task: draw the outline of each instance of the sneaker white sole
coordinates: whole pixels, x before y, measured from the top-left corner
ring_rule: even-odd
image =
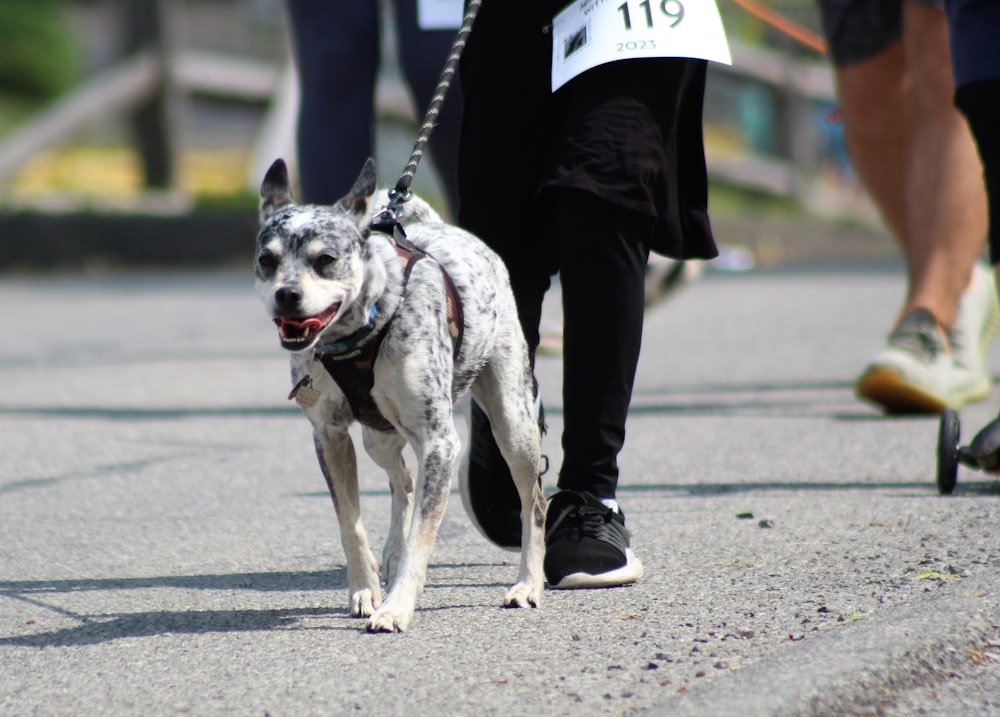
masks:
[[[885,366],[873,365],[867,369],[859,379],[855,387],[857,396],[883,407],[888,413],[906,413],[937,414],[948,408],[960,409],[964,402],[959,399],[946,397],[926,391],[908,380],[896,370]]]
[[[549,584],[550,589],[594,589],[615,587],[633,583],[640,579],[644,573],[643,565],[630,549],[626,549],[626,564],[620,568],[596,575],[580,572],[566,575],[556,584]]]

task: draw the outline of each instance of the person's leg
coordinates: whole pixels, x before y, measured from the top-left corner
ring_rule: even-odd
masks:
[[[910,151],[903,188],[906,194],[906,251],[910,283],[909,295],[902,314],[919,307],[927,308],[944,327],[950,328],[954,322],[962,294],[968,286],[973,265],[982,252],[987,226],[986,201],[981,167],[967,123],[951,102],[954,92],[946,17],[942,10],[909,0],[903,4],[903,41],[906,63],[911,79],[910,105],[911,123]]]
[[[558,243],[564,326],[563,378],[563,461],[558,480],[559,492],[552,497],[547,512],[545,572],[550,586],[557,588],[587,588],[617,586],[638,580],[644,569],[632,552],[623,514],[617,504],[618,455],[624,444],[626,423],[641,343],[644,307],[644,277],[654,219],[618,207],[582,191],[559,189],[548,192],[544,198],[549,208],[548,230]]]
[[[553,190],[552,227],[559,244],[559,264],[563,306],[564,343],[563,372],[564,431],[562,440],[564,455],[558,488],[589,491],[597,497],[613,499],[618,479],[617,457],[624,443],[625,426],[640,349],[643,323],[645,267],[653,228],[652,218],[624,210],[578,190]]]
[[[551,275],[558,267],[563,297],[565,335],[563,391],[563,461],[558,480],[559,492],[553,497],[548,512],[546,576],[553,588],[604,587],[636,581],[642,574],[642,563],[632,554],[622,512],[615,501],[618,474],[617,457],[624,443],[626,421],[641,343],[644,306],[644,274],[654,220],[617,207],[578,190],[549,189],[540,202],[546,217],[527,224],[538,228],[538,240],[497,247],[509,270],[523,331],[532,354],[538,343],[542,302]],[[459,475],[463,502],[476,527],[492,542],[504,548],[517,548],[521,542],[518,500],[509,474],[494,444],[484,414],[472,405],[469,460]]]
[[[905,255],[908,242],[906,216],[905,185],[911,129],[910,83],[906,73],[902,42],[897,42],[875,56],[862,62],[834,69],[845,143],[853,168]]]
[[[905,254],[909,278],[908,296],[899,318],[918,306],[928,309],[943,327],[952,326],[962,293],[968,285],[971,269],[980,253],[985,232],[985,199],[977,166],[978,162],[968,129],[949,99],[953,94],[946,20],[942,11],[919,2],[903,1],[903,38],[869,59],[836,69],[836,78],[847,146],[855,169]]]
[[[302,198],[305,202],[332,204],[348,192],[365,160],[372,154],[374,88],[379,57],[378,2],[345,0],[287,0],[301,93],[298,127],[298,154]]]
[[[903,4],[822,0],[824,23],[837,67],[835,72],[847,146],[854,168],[899,243],[908,267],[908,292],[886,349],[875,357],[857,382],[858,395],[892,412],[935,412],[986,396],[990,380],[982,360],[996,330],[995,288],[987,273],[972,270],[984,239],[984,201],[967,128],[949,101],[951,86],[948,43],[944,12],[928,3],[903,0]]]
[[[544,135],[552,98],[548,74],[540,70],[551,56],[550,39],[533,29],[547,20],[542,6],[529,3],[484,2],[461,58],[462,102],[462,123],[458,166],[459,190],[458,224],[479,237],[501,257],[507,267],[518,308],[519,318],[529,349],[534,350],[539,340],[538,324],[543,297],[557,266],[551,243],[541,230],[534,203],[541,176],[540,162],[551,140]],[[459,473],[461,500],[472,522],[492,543],[504,548],[519,549],[521,536],[520,503],[506,464],[501,460],[485,416],[473,406],[468,457]],[[503,110],[516,105],[522,110],[513,115]],[[518,48],[517,54],[507,52],[512,47]],[[504,54],[505,62],[495,61]]]
[[[401,68],[413,93],[417,108],[419,122],[423,122],[423,116],[432,100],[442,71],[448,58],[457,30],[423,30],[419,27],[417,13],[417,0],[397,0],[396,5]],[[456,216],[458,204],[457,162],[461,115],[461,92],[456,70],[448,90],[429,143],[428,148],[446,194],[445,198],[452,216]]]
[[[907,241],[905,193],[904,189],[911,123],[910,83],[901,39],[902,29],[901,0],[818,0],[832,61],[838,102],[846,147],[852,167],[905,254]]]
[[[904,44],[913,84],[913,148],[908,174],[910,245],[908,260],[910,271],[910,292],[904,312],[925,306],[946,329],[954,365],[948,404],[957,409],[969,401],[986,398],[993,382],[986,365],[986,355],[1000,324],[1000,307],[997,303],[996,281],[987,268],[977,262],[982,252],[989,219],[981,164],[967,121],[947,99],[955,95],[946,15],[937,8],[913,1],[904,3]]]

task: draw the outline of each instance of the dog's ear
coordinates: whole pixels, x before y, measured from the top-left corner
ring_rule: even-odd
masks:
[[[348,194],[337,202],[337,206],[348,214],[355,216],[359,226],[366,224],[370,221],[370,206],[376,189],[377,179],[374,160],[368,157],[357,179]]]
[[[294,200],[291,191],[288,171],[285,160],[278,158],[271,166],[266,173],[260,189],[260,222],[266,221],[273,213],[282,208],[294,204]]]

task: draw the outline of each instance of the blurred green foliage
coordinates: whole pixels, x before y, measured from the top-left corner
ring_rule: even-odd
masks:
[[[750,214],[765,215],[771,217],[785,217],[802,216],[803,207],[793,198],[774,195],[742,186],[738,186],[723,180],[710,178],[709,184],[710,212],[712,217],[729,217]]]
[[[260,198],[257,194],[241,187],[227,194],[197,194],[193,196],[195,210],[225,213],[230,212],[232,213],[254,215],[259,208]]]
[[[67,28],[62,15],[63,2],[59,0],[0,0],[0,91],[6,96],[28,101],[42,101],[51,99],[67,89],[75,78],[75,60],[77,55],[71,32]]]

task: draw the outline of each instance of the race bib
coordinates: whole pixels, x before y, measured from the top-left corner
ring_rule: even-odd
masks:
[[[457,30],[462,24],[464,12],[464,0],[418,0],[418,25],[423,30],[437,30],[450,29]]]
[[[570,5],[555,16],[552,23],[553,49],[551,86],[553,92],[576,76],[595,66],[626,59],[668,57],[679,57],[703,59],[730,65],[732,60],[720,14],[715,0],[574,0]]]

